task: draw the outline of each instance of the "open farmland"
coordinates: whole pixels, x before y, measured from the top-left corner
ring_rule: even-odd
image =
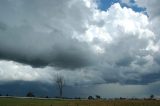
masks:
[[[0,98],[0,106],[160,106],[160,101],[158,100],[66,100],[50,99],[26,99],[10,98]]]

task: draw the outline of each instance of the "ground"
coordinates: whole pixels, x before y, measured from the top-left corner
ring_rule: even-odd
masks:
[[[18,98],[0,98],[0,106],[160,106],[160,101],[158,100],[68,100],[52,99],[32,99],[24,98],[26,99]]]

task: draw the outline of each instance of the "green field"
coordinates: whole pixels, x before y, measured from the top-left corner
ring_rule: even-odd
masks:
[[[42,100],[44,99],[25,99],[9,98],[0,98],[0,106],[160,106],[160,101],[158,100],[60,100],[46,99]]]

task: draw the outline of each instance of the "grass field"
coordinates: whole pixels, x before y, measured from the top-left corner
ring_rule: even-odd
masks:
[[[60,100],[46,99],[42,100],[44,99],[26,99],[10,98],[0,98],[0,106],[160,106],[160,101],[158,100]]]

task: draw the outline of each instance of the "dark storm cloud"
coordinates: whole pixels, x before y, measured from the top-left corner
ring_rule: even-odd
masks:
[[[65,46],[61,47],[59,45],[55,52],[55,57],[53,57],[53,65],[62,67],[67,68],[79,68],[91,65],[93,65],[93,63],[95,63],[94,57],[95,59],[96,55],[94,55],[92,51],[88,45],[84,43],[80,43],[75,41],[72,42],[71,41],[68,47]]]
[[[160,73],[152,73],[150,74],[143,75],[139,78],[141,79],[135,79],[129,80],[131,79],[127,80],[126,80],[122,83],[120,84],[125,84],[138,85],[147,85],[147,84],[159,81],[160,79],[159,77]]]
[[[95,95],[99,95],[102,97],[106,98],[125,97],[149,97],[151,93],[152,94],[155,94],[153,95],[158,96],[159,94],[159,82],[155,83],[154,83],[147,85],[149,86],[143,85],[128,85],[110,84],[105,84],[86,86],[65,86],[63,90],[63,93],[64,97],[73,97],[71,98],[77,97],[81,97],[86,98],[90,95],[95,96]],[[1,95],[5,95],[8,94],[12,96],[26,96],[26,95],[29,91],[34,93],[37,97],[44,97],[48,96],[51,97],[55,97],[59,95],[57,87],[49,84],[38,82],[32,82],[18,81],[14,81],[16,82],[11,82],[3,84],[0,84],[0,91]]]
[[[50,1],[44,2],[43,0],[39,1],[36,0],[32,1],[24,1],[18,0],[14,2],[12,1],[6,1],[2,0],[0,4],[1,4],[1,12],[4,16],[0,17],[0,24],[0,59],[13,60],[21,63],[28,64],[34,67],[43,67],[49,65],[61,68],[79,68],[87,66],[93,63],[93,59],[94,55],[90,47],[87,43],[79,41],[73,38],[73,31],[80,34],[84,31],[85,27],[83,25],[83,18],[90,12],[85,10],[87,8],[83,2],[71,0],[69,1],[60,0],[62,1]],[[79,2],[79,6],[74,6]],[[10,17],[10,12],[14,16]],[[81,10],[78,8],[83,8]]]
[[[92,64],[96,61],[94,59],[96,56],[87,44],[82,42],[82,43],[75,40],[64,40],[64,37],[62,40],[58,41],[53,41],[53,46],[50,48],[51,49],[40,54],[38,53],[36,53],[38,50],[36,50],[36,47],[33,51],[32,49],[33,48],[26,48],[26,49],[20,46],[20,51],[10,50],[8,50],[8,47],[3,46],[3,49],[1,46],[0,54],[0,58],[2,59],[13,60],[21,63],[28,64],[34,67],[43,67],[49,65],[49,66],[53,66],[61,68],[71,68],[71,69],[84,67],[90,65],[94,65]],[[17,44],[18,46],[18,42],[16,42]],[[35,56],[35,53],[37,54]],[[25,49],[25,51],[23,50]],[[31,49],[32,51],[30,51]]]
[[[154,57],[155,62],[160,65],[160,52],[157,52]]]
[[[160,72],[156,72],[158,73],[153,73],[144,75],[142,76],[142,80],[140,81],[143,81],[138,83],[142,84],[140,83],[146,84],[159,81],[160,80],[159,75],[160,77]]]
[[[133,58],[128,56],[126,56],[126,57],[119,60],[117,60],[119,61],[115,63],[119,66],[129,66],[133,60]]]
[[[138,58],[135,62],[136,64],[142,66],[146,64],[147,64],[147,60],[142,57]]]

